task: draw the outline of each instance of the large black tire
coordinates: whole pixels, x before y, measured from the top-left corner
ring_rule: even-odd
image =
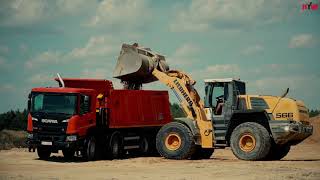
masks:
[[[98,148],[96,138],[94,136],[90,136],[87,140],[86,146],[85,149],[85,153],[84,157],[89,161],[92,161],[97,159],[97,146]]]
[[[50,157],[51,153],[51,151],[50,147],[46,146],[40,146],[37,148],[37,152],[39,159],[46,160]]]
[[[171,159],[189,159],[194,152],[195,150],[195,146],[194,139],[192,133],[188,127],[183,124],[176,122],[171,122],[171,123],[164,125],[159,131],[156,138],[156,147],[160,155],[166,158]]]
[[[194,153],[191,157],[191,159],[195,160],[204,159],[210,159],[210,158],[214,152],[214,149],[212,148],[202,148],[201,146],[197,146],[195,151]]]
[[[115,159],[122,158],[124,150],[123,147],[123,138],[119,132],[114,132],[111,136],[109,144],[109,148],[108,152],[110,160],[111,159]]]
[[[231,147],[233,153],[238,159],[247,160],[261,160],[265,159],[268,154],[271,147],[271,139],[269,133],[265,127],[257,123],[253,122],[248,122],[238,125],[232,132],[230,141]]]
[[[267,154],[266,160],[281,160],[283,158],[289,153],[291,146],[286,144],[285,145],[281,145],[273,144],[268,155]]]
[[[74,158],[75,150],[71,148],[66,148],[62,150],[62,152],[64,156],[65,160],[70,160]]]

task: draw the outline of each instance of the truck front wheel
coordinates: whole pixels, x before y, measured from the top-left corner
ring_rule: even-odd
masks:
[[[194,139],[192,133],[188,127],[183,124],[176,122],[171,122],[171,123],[164,125],[159,131],[156,138],[156,145],[157,149],[161,156],[162,156],[169,159],[187,159],[191,157],[195,150],[195,146]]]
[[[51,153],[51,151],[50,147],[44,146],[39,146],[37,149],[37,153],[39,157],[39,159],[46,160],[50,157]]]
[[[238,159],[247,160],[263,160],[268,154],[271,147],[271,139],[269,133],[265,127],[257,123],[253,122],[247,122],[239,125],[234,129],[231,135],[230,143],[233,153]]]
[[[96,140],[94,136],[90,136],[92,137],[89,137],[87,142],[85,156],[89,162],[90,161],[95,160],[97,156],[97,145]]]

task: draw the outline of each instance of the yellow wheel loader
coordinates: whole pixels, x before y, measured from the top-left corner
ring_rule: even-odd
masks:
[[[173,90],[181,106],[187,117],[183,118],[175,118],[172,122],[165,125],[160,129],[157,135],[156,142],[157,150],[163,157],[171,159],[205,159],[210,157],[216,148],[221,148],[230,147],[237,158],[244,160],[275,160],[283,158],[289,151],[291,146],[299,143],[312,134],[313,127],[308,123],[308,113],[306,108],[302,102],[287,98],[283,96],[279,97],[271,96],[252,96],[246,95],[246,90],[245,83],[239,80],[231,79],[209,79],[205,80],[205,97],[204,101],[201,100],[198,93],[194,87],[196,82],[184,72],[176,70],[170,70],[165,60],[164,56],[152,51],[148,48],[141,47],[136,43],[132,45],[123,44],[114,72],[114,77],[120,79],[127,89],[140,89],[144,83],[149,83],[158,80]]]

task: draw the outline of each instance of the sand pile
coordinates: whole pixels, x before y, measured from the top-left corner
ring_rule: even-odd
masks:
[[[320,115],[318,115],[318,116],[310,118],[310,121],[313,126],[314,130],[313,128],[313,135],[306,139],[306,142],[309,143],[319,143],[320,145]]]

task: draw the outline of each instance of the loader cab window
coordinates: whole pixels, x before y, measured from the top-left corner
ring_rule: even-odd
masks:
[[[208,84],[206,87],[206,106],[212,108],[215,115],[222,115],[222,112],[223,106],[225,102],[228,98],[229,93],[228,92],[228,83],[221,82],[217,82],[217,83]]]
[[[90,112],[90,96],[85,95],[81,95],[80,98],[80,112],[78,113],[83,114],[85,114],[89,112]]]

